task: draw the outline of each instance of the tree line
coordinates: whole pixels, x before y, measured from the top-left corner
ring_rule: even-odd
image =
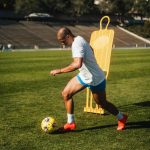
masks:
[[[88,14],[105,14],[120,15],[124,16],[128,15],[132,13],[135,13],[145,17],[150,17],[150,0],[0,0],[0,10],[10,10],[20,14],[26,15],[33,12],[38,12],[49,13],[53,15],[58,14],[62,14],[72,16],[80,16]]]

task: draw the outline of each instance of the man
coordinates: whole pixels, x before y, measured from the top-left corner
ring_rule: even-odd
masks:
[[[117,130],[122,130],[125,128],[125,124],[127,119],[127,115],[123,114],[120,112],[118,110],[114,105],[106,100],[106,91],[105,93],[106,83],[105,76],[103,72],[96,62],[93,52],[89,44],[85,41],[83,37],[79,36],[75,37],[69,29],[65,27],[61,28],[60,28],[57,34],[57,38],[59,42],[63,45],[67,46],[71,46],[73,59],[72,63],[68,66],[64,68],[52,70],[49,74],[53,75],[70,72],[74,71],[78,69],[79,69],[79,74],[70,80],[64,89],[62,93],[67,113],[67,118],[68,118],[67,122],[64,126],[63,129],[67,131],[72,130],[74,130],[76,127],[74,116],[74,107],[73,96],[80,91],[86,88],[86,87],[90,88],[91,91],[93,95],[95,102],[113,115],[117,117],[118,121],[118,125]]]

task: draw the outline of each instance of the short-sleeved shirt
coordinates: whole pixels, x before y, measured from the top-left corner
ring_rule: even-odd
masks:
[[[95,58],[93,51],[88,43],[83,37],[79,36],[75,37],[73,42],[72,45],[72,57],[75,58],[83,58],[83,62],[81,68],[79,69],[79,73],[78,75],[82,80],[85,83],[90,85],[95,86],[99,84],[105,79],[105,75],[101,68],[98,65]]]

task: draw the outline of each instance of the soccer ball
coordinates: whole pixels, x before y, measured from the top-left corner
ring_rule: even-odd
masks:
[[[47,133],[51,133],[55,130],[56,124],[55,119],[52,117],[47,117],[43,119],[41,123],[41,127],[43,131]]]

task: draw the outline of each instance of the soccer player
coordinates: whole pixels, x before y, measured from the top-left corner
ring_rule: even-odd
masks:
[[[118,125],[117,130],[122,130],[125,128],[125,124],[127,120],[127,115],[123,114],[117,110],[116,106],[115,106],[106,99],[106,90],[105,92],[106,85],[106,81],[105,76],[102,70],[98,65],[94,56],[93,50],[92,49],[88,43],[83,37],[79,36],[75,37],[71,31],[67,27],[63,27],[58,30],[57,37],[58,41],[63,45],[67,46],[71,46],[72,52],[73,61],[71,62],[69,66],[59,69],[57,69],[50,71],[50,74],[55,76],[57,74],[66,73],[74,71],[78,69],[79,69],[79,74],[71,79],[66,86],[62,92],[62,94],[64,101],[67,113],[67,123],[63,126],[63,130],[67,131],[74,130],[75,130],[76,126],[74,115],[74,107],[73,96],[80,91],[86,88],[86,87],[90,88],[91,91],[93,95],[93,97],[96,103],[113,115],[118,119]]]

